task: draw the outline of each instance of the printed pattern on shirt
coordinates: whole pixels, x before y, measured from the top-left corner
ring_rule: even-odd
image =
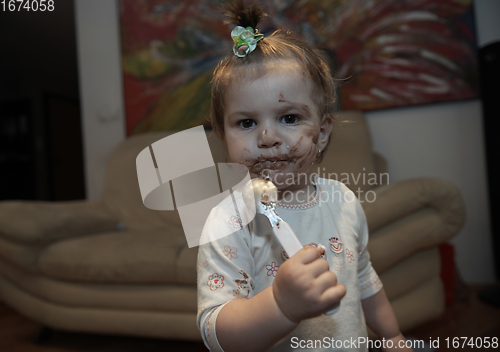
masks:
[[[289,259],[289,257],[286,251],[284,249],[282,252],[283,259],[285,260]]]
[[[365,290],[373,286],[374,286],[376,290],[380,290],[381,289],[383,285],[381,281],[378,276],[374,278],[369,282],[365,284],[361,285],[361,291]]]
[[[227,244],[224,248],[223,253],[229,260],[236,259],[238,258],[237,251],[238,253],[238,249],[236,247],[232,247],[228,245]]]
[[[331,237],[329,240],[329,244],[331,251],[337,254],[341,253],[343,249],[343,244],[339,240],[337,237]]]
[[[213,345],[213,343],[211,339],[210,329],[211,321],[212,313],[213,315],[214,311],[212,311],[209,316],[207,320],[205,328],[206,328],[206,334],[208,342],[208,344],[211,348]]]
[[[236,229],[240,230],[243,228],[242,223],[242,221],[239,216],[235,215],[234,215],[232,216],[231,216],[228,222],[231,225]]]
[[[240,270],[240,274],[242,275],[243,279],[244,280],[235,279],[234,281],[236,284],[238,288],[235,290],[233,290],[233,295],[237,298],[246,298],[249,296],[251,289],[250,279],[247,273],[242,270]]]
[[[315,198],[311,201],[303,204],[291,204],[277,203],[278,207],[290,210],[302,210],[310,208],[316,205],[319,201],[321,197],[321,189],[320,185],[316,185],[317,190]]]
[[[346,256],[348,263],[351,263],[355,261],[354,254],[354,252],[352,250],[346,249]]]
[[[208,261],[206,260],[198,264],[198,276],[199,274],[200,273],[202,269],[206,268],[207,264],[208,266]]]
[[[267,273],[268,276],[272,276],[276,277],[276,274],[279,268],[279,266],[274,261],[270,264],[266,265]]]
[[[220,288],[223,288],[224,286],[224,276],[214,273],[208,277],[207,285],[210,287],[210,290],[214,291]]]

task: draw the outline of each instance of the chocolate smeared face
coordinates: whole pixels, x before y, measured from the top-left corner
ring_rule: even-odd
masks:
[[[252,177],[260,177],[267,178],[276,185],[279,190],[302,188],[306,178],[300,176],[308,174],[320,150],[326,145],[331,128],[331,121],[327,119],[322,120],[312,96],[312,82],[304,73],[300,65],[293,61],[285,61],[267,65],[265,74],[255,79],[244,79],[232,82],[226,94],[226,108],[224,126],[226,146],[231,162],[243,164],[249,168]]]

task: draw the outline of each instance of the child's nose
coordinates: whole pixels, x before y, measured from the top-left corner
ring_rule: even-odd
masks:
[[[258,133],[260,133],[258,143],[258,147],[261,148],[271,148],[276,147],[282,144],[282,141],[279,135],[273,129],[269,128],[264,128]]]

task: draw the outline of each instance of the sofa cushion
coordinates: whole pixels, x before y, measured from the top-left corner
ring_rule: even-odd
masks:
[[[101,202],[89,201],[69,201],[59,202],[14,200],[15,201],[1,201],[0,206],[0,237],[22,244],[33,245],[39,245],[63,238],[81,236],[99,232],[116,230],[120,218],[115,218],[112,214]]]
[[[175,282],[181,284],[196,284],[197,278],[197,263],[198,247],[189,248],[186,243],[180,251],[176,262],[175,275]]]
[[[38,271],[37,262],[39,254],[43,248],[39,246],[22,244],[7,239],[0,236],[0,259],[3,260],[16,267],[21,268],[25,271],[32,273],[37,273]]]
[[[378,272],[385,289],[386,294],[389,300],[391,300],[413,289],[424,282],[440,275],[440,256],[437,246],[431,248],[416,252],[383,272]]]
[[[196,313],[196,307],[197,293],[196,286],[192,285],[160,284],[134,284],[92,283],[70,282],[46,277],[37,274],[33,275],[17,268],[0,259],[0,280],[7,280],[22,291],[46,301],[65,306],[123,310],[137,310],[163,312],[179,312]]]
[[[39,257],[39,268],[42,274],[50,277],[72,281],[103,283],[176,283],[178,276],[176,272],[177,262],[183,262],[182,255],[182,250],[186,242],[183,233],[175,233],[175,228],[162,231],[133,231],[109,232],[80,238],[58,241],[46,247]],[[197,275],[193,266],[194,274],[187,273],[182,275]],[[193,280],[189,282],[194,285],[197,280]],[[182,277],[180,281],[186,282]]]
[[[7,304],[29,318],[38,322],[45,326],[61,330],[103,334],[148,337],[165,339],[188,340],[201,340],[201,335],[196,324],[196,312],[180,312],[174,311],[162,312],[155,310],[106,308],[84,307],[76,307],[64,304],[54,303],[30,294],[0,276],[0,293]],[[13,351],[4,344],[2,350]]]

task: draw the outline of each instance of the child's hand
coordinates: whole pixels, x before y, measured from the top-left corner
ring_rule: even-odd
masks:
[[[341,284],[337,284],[337,276],[329,270],[328,261],[319,257],[325,253],[323,249],[310,246],[306,246],[281,265],[278,271],[272,287],[274,297],[279,307],[285,316],[292,322],[299,322],[302,320],[318,316],[337,305],[346,292],[345,286]]]

